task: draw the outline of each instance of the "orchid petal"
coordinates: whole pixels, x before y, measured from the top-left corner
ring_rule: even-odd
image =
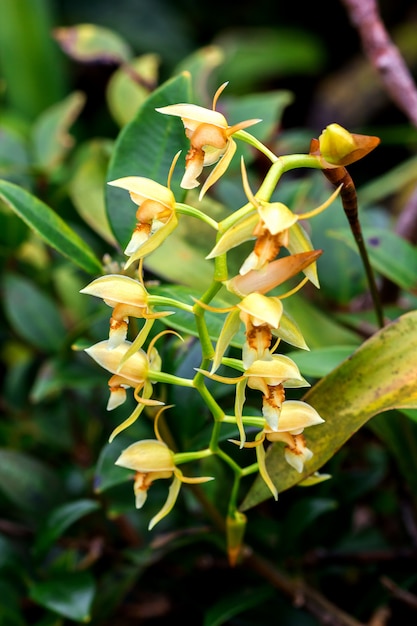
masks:
[[[255,239],[256,238],[253,232],[259,220],[258,212],[254,212],[253,214],[245,218],[227,230],[219,239],[214,247],[206,258],[207,259],[211,259],[227,252],[231,249],[251,239]]]
[[[271,492],[275,500],[278,500],[278,492],[269,475],[266,466],[266,455],[265,450],[263,445],[256,446],[256,452],[257,460],[259,468],[259,472],[262,478]]]
[[[324,421],[315,409],[307,403],[296,400],[286,400],[282,405],[279,425],[277,432],[289,431],[290,432],[323,423]]]
[[[110,306],[114,306],[118,303],[141,307],[145,307],[147,302],[148,295],[144,286],[136,280],[127,276],[111,274],[96,279],[84,288],[80,290],[80,293],[91,295],[101,298]]]
[[[124,449],[116,461],[116,465],[139,472],[144,473],[166,471],[174,471],[175,467],[174,462],[174,456],[172,452],[165,443],[156,439],[149,439],[136,442]]]
[[[236,421],[240,436],[240,448],[242,448],[246,440],[246,434],[244,428],[242,416],[243,412],[243,408],[245,400],[245,391],[247,382],[246,380],[242,380],[236,384],[235,405],[235,413]]]
[[[160,113],[176,116],[181,118],[186,129],[193,131],[199,124],[204,123],[209,124],[223,128],[228,128],[227,120],[225,118],[222,114],[216,111],[192,104],[181,103],[158,108],[155,110]]]
[[[178,220],[174,211],[166,223],[154,233],[150,235],[146,242],[125,262],[125,269],[127,269],[131,264],[149,254],[161,245],[162,242],[171,234],[178,224]]]
[[[170,209],[175,205],[175,197],[171,190],[151,179],[145,177],[129,176],[108,182],[109,185],[121,188],[129,191],[132,199],[136,204],[140,205],[144,200],[149,199],[160,203]]]
[[[169,488],[168,496],[166,502],[160,510],[151,520],[148,526],[148,530],[152,530],[153,527],[167,515],[168,515],[173,508],[176,502],[181,486],[181,482],[180,478],[175,474],[173,480]]]
[[[238,331],[241,323],[238,309],[230,313],[226,318],[216,344],[215,353],[212,366],[210,373],[212,374],[220,367],[222,358],[224,355],[231,341]]]
[[[229,138],[226,149],[223,155],[220,159],[216,166],[212,171],[206,180],[200,192],[199,196],[199,200],[201,200],[207,191],[224,173],[227,169],[233,157],[237,147],[235,141]]]
[[[322,250],[313,250],[313,251],[291,255],[276,260],[270,263],[262,270],[252,270],[243,276],[238,275],[224,283],[227,289],[239,296],[243,297],[254,291],[261,293],[266,293],[295,275],[306,268],[322,254]]]

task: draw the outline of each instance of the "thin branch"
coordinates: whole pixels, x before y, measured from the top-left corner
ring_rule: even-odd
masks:
[[[351,23],[358,30],[364,51],[372,65],[376,69],[387,92],[398,107],[407,117],[413,125],[417,127],[417,88],[410,72],[400,52],[390,37],[381,18],[376,0],[340,0],[347,10]]]
[[[243,562],[244,565],[250,567],[271,584],[282,592],[291,599],[295,606],[302,607],[316,617],[323,626],[364,626],[364,624],[342,610],[328,600],[316,590],[311,587],[300,579],[292,579],[277,569],[274,565],[258,555],[248,550],[247,555]]]

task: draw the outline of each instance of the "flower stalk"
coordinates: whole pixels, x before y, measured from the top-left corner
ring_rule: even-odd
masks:
[[[136,405],[132,412],[110,435],[110,441],[134,424],[143,414],[158,411],[154,420],[155,438],[135,441],[122,452],[115,464],[131,472],[125,476],[132,479],[136,508],[143,508],[154,480],[170,479],[167,499],[148,525],[151,530],[171,512],[183,484],[198,485],[214,478],[198,474],[200,463],[215,455],[233,475],[225,522],[229,563],[233,566],[239,561],[247,519],[238,509],[243,478],[258,472],[276,500],[279,495],[267,468],[266,455],[269,445],[279,445],[291,471],[303,473],[314,453],[308,446],[308,429],[317,427],[324,421],[312,406],[291,398],[292,389],[309,386],[295,363],[280,350],[282,341],[308,351],[303,334],[286,312],[286,301],[307,284],[320,288],[316,261],[324,251],[315,249],[300,221],[312,219],[331,205],[339,193],[346,199],[346,181],[338,178],[345,165],[366,155],[377,143],[376,139],[354,135],[336,125],[331,125],[313,142],[308,154],[276,155],[245,129],[262,121],[255,118],[232,124],[216,108],[225,84],[215,93],[212,110],[184,102],[156,109],[161,114],[179,118],[190,143],[181,185],[185,190],[201,186],[200,199],[225,175],[241,140],[268,158],[271,163],[256,192],[251,191],[243,158],[241,162],[242,187],[247,199],[242,207],[232,207],[229,215],[219,223],[191,204],[177,202],[170,184],[179,153],[174,156],[165,186],[142,176],[127,176],[108,183],[129,192],[137,223],[125,251],[127,258],[124,270],[138,265],[137,277],[113,274],[100,277],[82,289],[82,293],[99,298],[112,309],[108,337],[85,351],[101,367],[110,373],[108,411],[121,406],[130,392]],[[213,247],[206,259],[214,259],[214,270],[210,286],[190,304],[148,292],[143,276],[147,256],[162,246],[181,220],[199,219],[213,230]],[[211,429],[206,442],[200,449],[172,450],[161,437],[158,425],[162,413],[172,408],[164,403],[171,386],[187,388],[198,394],[205,409],[204,420]],[[298,214],[281,202],[271,201],[285,172],[307,168],[321,169],[337,189],[323,204],[304,214]],[[192,315],[201,354],[200,362],[195,364],[193,378],[180,376],[164,369],[164,350],[156,347],[178,333],[169,327],[178,311]],[[241,260],[240,272],[229,277],[229,253],[249,241],[255,242],[252,252]],[[234,387],[234,411],[226,413],[222,405],[222,393],[212,393],[209,382],[216,387],[228,385]],[[233,445],[253,450],[253,459],[247,466],[238,462]],[[233,304],[222,309],[214,306],[214,299],[221,290],[228,292]],[[223,425],[233,426],[240,439],[225,440]],[[221,320],[221,330],[214,339],[209,314]],[[258,415],[246,407],[249,394],[252,402],[258,402]],[[197,475],[179,468],[190,463]],[[169,329],[154,334],[162,322]],[[174,447],[175,436],[168,435],[170,446]],[[212,168],[203,182],[204,168]],[[164,414],[164,431],[168,433],[167,420]],[[243,341],[236,343],[236,336],[243,336]],[[238,355],[228,355],[232,347]]]

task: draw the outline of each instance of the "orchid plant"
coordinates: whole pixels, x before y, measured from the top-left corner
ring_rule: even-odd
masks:
[[[109,181],[109,185],[120,188],[130,194],[133,213],[136,205],[136,224],[125,250],[126,261],[119,273],[111,273],[94,280],[81,291],[101,299],[111,308],[109,336],[86,350],[87,354],[110,374],[108,411],[122,406],[131,387],[136,407],[110,434],[110,441],[135,422],[145,410],[151,415],[160,407],[154,420],[155,438],[135,442],[121,453],[115,464],[132,472],[136,507],[141,508],[145,503],[148,490],[156,479],[173,478],[166,501],[148,524],[151,529],[171,511],[175,504],[181,483],[203,483],[213,478],[209,476],[185,477],[180,466],[213,456],[218,456],[233,474],[233,485],[229,497],[226,522],[229,562],[235,565],[241,552],[246,517],[239,509],[240,484],[245,477],[259,474],[274,498],[278,500],[278,489],[267,468],[267,445],[278,441],[285,460],[297,474],[307,470],[316,450],[309,443],[309,429],[319,429],[325,420],[314,407],[305,401],[291,398],[290,390],[310,386],[295,362],[279,350],[283,342],[297,349],[308,350],[308,346],[296,322],[286,313],[286,300],[309,283],[316,288],[320,286],[316,263],[323,251],[314,248],[305,225],[307,220],[327,209],[343,190],[343,179],[334,178],[336,189],[325,202],[312,211],[299,214],[273,197],[279,190],[278,184],[284,172],[304,168],[341,172],[346,165],[363,157],[380,142],[377,138],[352,134],[336,124],[330,124],[312,144],[309,154],[277,155],[245,129],[262,122],[257,117],[231,125],[216,108],[227,82],[216,91],[211,109],[189,103],[179,103],[155,108],[160,116],[172,116],[182,122],[189,145],[180,187],[185,190],[202,187],[195,204],[178,202],[170,186],[180,153],[173,155],[166,185],[137,173]],[[214,272],[209,287],[190,303],[149,293],[146,281],[146,259],[156,250],[161,248],[179,224],[179,219],[197,219],[208,225],[213,233],[212,248],[206,259],[214,259]],[[206,447],[194,450],[171,450],[161,436],[158,423],[167,407],[158,391],[157,383],[187,387],[201,395],[212,421],[212,430]],[[217,222],[198,206],[211,187],[226,173],[239,143],[243,142],[268,159],[270,164],[258,189],[254,192],[250,187],[245,161],[241,155],[241,183],[248,202],[237,207],[223,220]],[[175,330],[169,328],[170,319],[182,309],[195,317],[202,357],[192,378],[183,378],[165,371],[157,344]],[[206,385],[209,380],[235,387],[233,411],[225,410]],[[228,254],[249,240],[254,242],[252,252],[242,256],[239,273],[229,276]],[[206,312],[225,317],[217,341],[211,341],[205,320]],[[255,448],[250,465],[236,463],[234,444],[241,448]],[[236,334],[243,329],[244,339],[238,358],[228,357],[229,346]],[[223,425],[235,425],[238,437],[223,445],[222,430]],[[233,303],[228,307],[218,307],[212,302],[222,289]],[[260,409],[245,408],[248,390],[256,395]],[[144,320],[139,330],[132,337],[130,318]],[[155,320],[163,321],[169,327],[153,336]],[[309,483],[327,478],[311,470]],[[219,374],[219,368],[236,371],[236,375]]]

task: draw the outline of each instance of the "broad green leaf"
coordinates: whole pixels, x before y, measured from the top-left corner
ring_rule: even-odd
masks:
[[[71,229],[66,222],[47,205],[24,189],[7,181],[0,180],[0,202],[2,202],[19,216],[23,221],[40,235],[46,243],[90,274],[101,273],[101,264],[89,247],[76,232]]]
[[[88,622],[91,618],[91,609],[96,590],[96,585],[93,577],[88,571],[81,571],[73,573],[54,573],[53,579],[34,583],[30,586],[30,598],[38,604],[62,616],[78,622]]]
[[[118,68],[112,75],[108,83],[106,93],[107,100],[110,112],[117,123],[122,127],[134,118],[140,106],[146,99],[157,84],[158,70],[160,59],[158,55],[150,53],[136,58]]]
[[[30,165],[29,153],[26,139],[16,132],[6,127],[0,126],[0,177],[8,180],[17,184],[21,184],[25,186],[30,186],[29,164]]]
[[[42,519],[46,512],[62,500],[61,486],[54,471],[37,459],[21,452],[0,447],[0,489],[15,506],[24,511],[38,515]]]
[[[131,476],[125,469],[114,464],[123,449],[127,448],[132,442],[132,440],[120,434],[111,444],[106,444],[102,449],[98,459],[94,475],[94,491],[99,494],[110,488],[130,480]]]
[[[356,431],[375,415],[396,408],[417,408],[417,310],[402,316],[382,329],[365,342],[345,361],[308,391],[303,399],[317,410],[326,422],[305,431],[307,445],[315,454],[306,467],[303,473],[299,474],[285,462],[282,445],[276,444],[272,446],[267,455],[267,467],[272,480],[279,492],[294,486],[324,465]],[[242,503],[242,510],[248,509],[270,497],[270,492],[259,476]]]
[[[185,136],[182,122],[177,118],[159,113],[154,108],[190,101],[190,76],[184,73],[163,84],[151,94],[140,107],[134,119],[122,129],[116,141],[107,176],[108,181],[128,176],[142,176],[150,178],[163,185],[167,185],[167,178],[173,158],[178,151],[182,149],[182,154],[177,164],[171,183],[171,187],[177,201],[181,201],[184,194],[179,186],[183,173],[185,155],[189,147],[189,143]],[[106,202],[109,221],[117,241],[124,248],[129,240],[136,223],[136,205],[131,201],[129,193],[122,189],[107,185],[106,190]]]
[[[78,116],[85,103],[85,95],[80,92],[74,92],[68,96],[62,101],[45,110],[36,121],[32,128],[32,135],[31,135],[34,166],[43,171],[50,172],[62,162],[74,143],[74,138],[69,134],[68,130],[72,125]]]
[[[361,341],[358,334],[340,324],[332,318],[324,311],[320,309],[300,294],[296,294],[284,300],[284,311],[288,313],[297,323],[308,346],[311,350],[321,348],[330,347],[336,345],[350,345],[355,347],[360,345]]]
[[[381,176],[373,180],[369,183],[359,188],[358,193],[359,206],[363,206],[375,203],[387,197],[400,192],[410,185],[415,185],[417,178],[417,156],[413,156],[399,165],[390,169]]]
[[[34,545],[35,554],[39,555],[47,549],[74,523],[83,517],[98,509],[100,505],[96,500],[82,499],[72,502],[66,503],[51,511],[42,526],[38,532]]]
[[[228,623],[230,619],[253,607],[263,603],[273,596],[273,589],[270,587],[262,587],[257,589],[243,593],[233,594],[229,594],[224,598],[212,605],[205,615],[203,624],[206,626],[220,626],[223,624]]]
[[[39,0],[35,3],[31,0],[2,0],[1,5],[0,36],[0,52],[2,79],[7,87],[6,92],[6,100],[15,113],[31,120],[49,106],[63,98],[66,89],[64,77],[68,74],[64,71],[61,55],[57,54],[57,47],[50,35],[52,23],[51,3],[47,0]]]
[[[350,345],[346,346],[342,345],[338,346],[337,345],[314,349],[310,351],[300,351],[302,350],[287,352],[286,356],[290,357],[296,363],[303,375],[316,378],[321,378],[327,375],[336,367],[351,355],[354,350],[354,346]]]
[[[84,23],[69,27],[59,27],[54,30],[54,36],[64,51],[71,57],[81,62],[96,62],[119,63],[126,62],[131,58],[132,52],[130,47],[127,43],[120,35],[109,28],[92,24],[88,24]]]
[[[213,45],[209,45],[198,49],[182,59],[175,69],[175,75],[185,71],[190,73],[195,93],[202,99],[207,96],[208,82],[214,69],[220,66],[224,60],[224,52],[219,46]]]
[[[221,101],[224,112],[230,126],[244,120],[256,118],[262,121],[246,130],[261,141],[267,143],[280,123],[285,109],[292,103],[294,98],[292,93],[286,90],[272,91],[262,93],[258,93],[237,97],[227,97],[227,88]],[[241,149],[244,143],[239,143]]]
[[[5,311],[11,325],[19,335],[35,346],[43,350],[54,352],[59,351],[66,339],[66,330],[55,302],[35,285],[19,275],[7,274],[4,280]]]
[[[250,92],[257,85],[268,80],[290,74],[309,73],[313,74],[321,69],[324,58],[324,51],[321,41],[310,32],[301,29],[277,28],[266,28],[236,29],[222,33],[212,42],[224,50],[226,60],[222,64],[218,79],[219,85],[228,80],[235,91],[244,92]]]
[[[417,286],[417,248],[391,230],[379,228],[363,228],[363,235],[371,264],[376,271],[396,284],[404,290],[414,290]],[[350,231],[348,230],[338,230],[340,231],[328,233],[335,238],[344,242],[352,249],[357,250],[356,244]]]
[[[77,161],[73,175],[68,183],[68,190],[72,201],[78,213],[89,226],[94,231],[110,244],[117,247],[117,243],[109,225],[105,204],[105,196],[106,174],[113,143],[108,140],[93,139],[82,146],[77,156]]]

